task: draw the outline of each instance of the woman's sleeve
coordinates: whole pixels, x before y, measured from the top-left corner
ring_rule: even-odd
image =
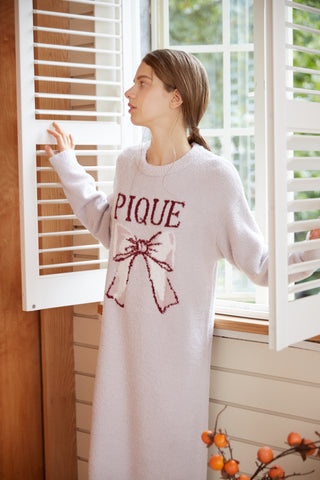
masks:
[[[254,218],[249,209],[247,201],[245,197],[240,179],[235,178],[232,183],[233,185],[233,191],[235,200],[224,205],[223,214],[223,218],[218,238],[218,245],[222,258],[226,259],[233,265],[246,274],[254,283],[264,286],[268,286],[268,267],[269,255],[267,246]],[[298,263],[320,257],[319,250],[289,254],[288,263]],[[312,271],[303,272],[289,275],[289,283],[300,280],[307,277],[312,274]]]
[[[75,214],[86,228],[105,246],[108,248],[110,243],[110,234],[111,212],[113,199],[113,195],[108,196],[103,192],[96,190],[94,179],[85,170],[78,162],[74,150],[66,150],[52,157],[50,161],[52,165],[59,177],[66,196]]]

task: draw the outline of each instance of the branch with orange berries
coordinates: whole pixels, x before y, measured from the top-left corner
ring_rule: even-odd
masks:
[[[215,423],[214,430],[210,430],[203,432],[201,438],[208,448],[215,445],[219,453],[211,456],[208,464],[210,468],[216,471],[221,471],[221,479],[238,480],[284,480],[290,478],[313,473],[312,471],[301,473],[296,473],[286,474],[281,466],[276,463],[279,459],[291,454],[298,453],[304,462],[309,457],[315,454],[320,457],[320,433],[315,432],[319,439],[314,441],[309,439],[302,438],[298,433],[292,432],[288,435],[287,440],[289,447],[276,456],[270,447],[266,446],[259,448],[257,454],[256,469],[250,477],[243,474],[239,474],[239,461],[233,458],[233,454],[231,446],[226,433],[222,433],[222,430],[217,428],[219,418],[222,413],[227,407],[226,406],[218,413]],[[258,477],[259,473],[263,476]]]

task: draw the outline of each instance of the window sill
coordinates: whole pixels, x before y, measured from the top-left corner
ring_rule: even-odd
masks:
[[[260,320],[256,319],[233,316],[217,314],[215,316],[215,329],[222,330],[230,330],[239,332],[255,334],[268,335],[268,320]]]
[[[215,317],[215,330],[219,331],[220,330],[238,332],[247,334],[264,335],[268,335],[269,331],[269,326],[267,320],[254,319],[250,318],[216,314]],[[309,342],[313,342],[320,343],[320,335],[306,340]]]
[[[269,328],[267,320],[254,319],[250,318],[240,317],[227,315],[215,314],[215,331],[229,331],[238,332],[246,334],[262,335],[267,336]],[[320,343],[320,335],[307,340],[309,342],[313,342]],[[99,303],[98,308],[98,314],[102,315],[103,311],[103,305]]]

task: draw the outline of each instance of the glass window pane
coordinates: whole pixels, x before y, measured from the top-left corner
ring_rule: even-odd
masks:
[[[254,210],[255,206],[255,165],[254,136],[236,136],[232,138],[232,161],[239,173],[244,187],[245,194],[251,210]]]
[[[222,139],[219,137],[212,137],[206,136],[206,138],[205,138],[209,146],[214,154],[221,156],[223,155],[223,146]]]
[[[253,0],[230,0],[230,41],[232,44],[236,44],[253,43]]]
[[[222,44],[222,0],[169,0],[169,14],[170,22],[169,31],[170,45],[191,45]]]
[[[232,272],[232,291],[235,296],[234,300],[246,302],[251,302],[255,300],[256,285],[243,273],[237,269],[238,268],[233,267]],[[237,295],[237,294],[241,293],[241,296]]]
[[[255,303],[256,285],[251,281],[248,278],[245,274],[241,272],[224,260],[219,261],[216,289],[216,299],[226,299],[231,301]]]
[[[235,52],[231,54],[231,76],[230,80],[231,84],[231,127],[254,127],[254,59],[253,52]]]
[[[199,59],[206,69],[210,86],[210,100],[208,108],[200,124],[201,128],[223,128],[223,58],[222,53],[200,53],[194,55]]]
[[[216,297],[219,298],[223,297],[223,296],[225,292],[225,260],[220,260],[218,268],[217,280],[216,285]]]
[[[237,48],[236,45],[253,44],[253,0],[169,0],[169,43],[171,47],[188,45],[188,49],[202,62],[207,72],[210,86],[210,100],[207,112],[200,123],[200,128],[205,130],[206,140],[214,153],[222,156],[227,155],[237,168],[244,186],[245,193],[251,210],[255,209],[255,188],[254,128],[254,61],[253,48]],[[217,280],[217,297],[239,301],[254,302],[256,287],[242,274],[225,261],[220,261]],[[234,129],[246,129],[241,136]],[[224,13],[230,12],[229,19]],[[200,44],[204,49],[197,49]],[[224,20],[230,24],[223,25]],[[223,36],[223,32],[229,32]]]

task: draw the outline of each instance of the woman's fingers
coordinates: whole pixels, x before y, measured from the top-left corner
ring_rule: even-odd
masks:
[[[57,122],[53,121],[52,123],[58,133],[63,134],[64,134],[64,131],[63,130]]]
[[[71,134],[69,134],[69,138],[71,147],[73,149],[75,148],[75,144],[73,138]]]
[[[314,239],[320,239],[320,229],[315,229],[311,230],[309,235],[309,239],[313,240]],[[317,218],[320,219],[320,217]]]
[[[55,130],[47,129],[48,130],[46,131],[55,137],[57,137],[59,135]]]
[[[320,229],[315,229],[310,232],[309,239],[313,240],[314,239],[319,239],[320,237]]]
[[[51,157],[55,155],[55,153],[50,146],[46,145],[45,148],[45,150],[48,156]]]
[[[67,135],[64,131],[60,126],[60,125],[55,122],[53,122],[52,126],[53,124],[54,129],[47,129],[47,132],[53,136],[54,136],[57,142],[58,152],[61,152],[70,149],[74,149],[75,145],[73,139],[71,135]],[[45,149],[49,156],[53,156],[54,154],[52,148],[46,145]]]

